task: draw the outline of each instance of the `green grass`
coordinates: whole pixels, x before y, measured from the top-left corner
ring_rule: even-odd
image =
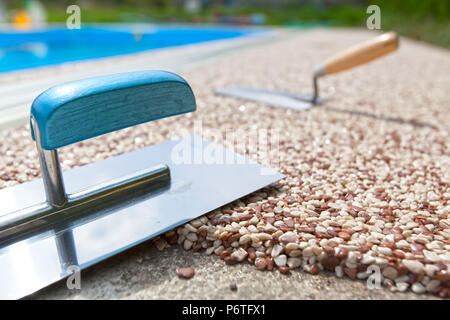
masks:
[[[430,17],[426,18],[413,18],[409,16],[386,14],[382,19],[382,23],[383,29],[396,31],[401,35],[427,42],[443,47],[450,48],[450,22],[438,21]]]
[[[447,1],[439,0],[413,1],[415,0],[389,1],[373,0],[370,4],[378,4],[381,9],[381,25],[383,30],[393,30],[404,36],[432,43],[443,47],[450,48],[450,6]],[[219,12],[223,15],[246,15],[254,13],[263,13],[266,17],[266,25],[300,26],[301,27],[314,25],[345,26],[365,28],[367,16],[366,11],[366,5],[356,6],[343,5],[323,8],[312,6],[276,8],[271,8],[243,6],[234,8],[221,7]],[[120,5],[91,6],[87,8],[82,5],[82,22],[86,23],[93,22],[197,22],[208,23],[213,22],[214,13],[218,10],[209,8],[195,15],[187,14],[181,7],[167,6],[152,7],[147,5],[132,6]],[[47,3],[49,22],[64,22],[67,17],[65,6],[57,7]]]

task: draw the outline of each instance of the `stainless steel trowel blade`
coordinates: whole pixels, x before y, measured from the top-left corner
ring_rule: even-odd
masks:
[[[173,140],[64,172],[64,177],[69,194],[70,193],[150,167],[167,164],[171,171],[171,184],[167,188],[136,199],[132,199],[112,208],[105,209],[92,215],[84,216],[68,222],[57,228],[44,226],[38,233],[0,245],[0,299],[15,299],[29,295],[77,271],[87,267],[184,223],[244,196],[281,179],[283,175],[200,137],[195,135],[189,135],[177,140]],[[41,179],[0,190],[0,216],[45,201],[45,196]]]
[[[314,106],[312,102],[312,96],[298,94],[294,94],[285,92],[271,91],[263,89],[258,89],[254,88],[233,86],[234,87],[227,87],[217,90],[216,93],[227,96],[264,103],[273,106],[301,111],[302,110],[306,110]],[[317,105],[325,100],[319,97],[316,103]]]

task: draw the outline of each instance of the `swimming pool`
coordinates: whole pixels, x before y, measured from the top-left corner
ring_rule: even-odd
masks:
[[[0,30],[0,72],[4,72],[81,60],[112,56],[160,48],[184,45],[216,40],[235,38],[262,32],[244,28],[206,27],[180,26],[125,27],[111,26],[90,26],[75,30],[68,30],[65,26],[36,31],[24,32]]]

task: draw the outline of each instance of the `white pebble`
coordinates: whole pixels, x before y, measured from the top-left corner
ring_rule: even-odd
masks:
[[[359,279],[364,279],[368,278],[370,274],[368,272],[364,271],[357,273],[356,277]]]
[[[388,256],[392,255],[392,250],[390,248],[386,247],[378,247],[377,249],[379,253],[383,255]]]
[[[236,258],[239,262],[241,262],[246,258],[248,254],[246,250],[242,248],[240,248],[236,250],[230,255]]]
[[[411,288],[413,292],[418,293],[423,293],[427,290],[425,288],[421,283],[417,282],[413,284]]]
[[[291,232],[287,232],[280,236],[279,239],[280,242],[289,243],[296,242],[298,239],[297,235],[293,232],[289,231]]]
[[[224,246],[220,245],[222,246],[217,247],[214,251],[215,254],[218,255],[223,251],[225,250]]]
[[[280,255],[280,254],[283,250],[283,247],[281,245],[277,244],[275,245],[274,245],[271,252],[271,256],[274,258]]]
[[[409,279],[410,278],[406,275],[399,277],[394,280],[398,285],[398,283],[407,282]]]
[[[408,289],[409,285],[407,282],[401,282],[396,284],[396,288],[397,288],[399,292],[404,292]]]
[[[302,252],[303,251],[299,250],[295,249],[297,250],[293,250],[288,253],[289,256],[292,257],[297,257],[302,256]]]
[[[397,270],[394,268],[389,266],[389,267],[384,268],[382,273],[383,275],[383,276],[392,280],[396,279],[398,274]]]
[[[404,260],[402,261],[406,268],[413,273],[418,274],[423,271],[424,267],[423,264],[418,261],[414,260]]]
[[[274,261],[277,266],[280,267],[286,266],[287,260],[287,259],[286,255],[282,254],[284,255],[280,255],[274,258]]]
[[[248,234],[244,234],[244,235],[240,237],[239,242],[241,244],[245,244],[251,241],[252,241],[252,239],[250,235]]]
[[[341,266],[336,266],[335,269],[335,273],[338,278],[342,278],[343,276],[343,267]]]
[[[287,265],[292,269],[296,268],[300,266],[302,262],[302,259],[298,258],[291,257],[287,259]]]
[[[184,225],[185,229],[186,229],[190,232],[197,232],[197,228],[196,228],[189,223],[187,223],[186,225],[185,223],[185,227]]]
[[[190,240],[190,241],[194,242],[198,240],[198,238],[197,234],[193,233],[189,233],[186,237],[186,239]]]
[[[303,254],[304,257],[311,257],[313,254],[312,248],[310,247],[308,247],[304,249],[302,254]]]
[[[426,259],[431,261],[433,262],[437,262],[441,260],[439,256],[435,253],[427,250],[423,250],[423,253]]]
[[[426,286],[426,290],[429,292],[435,289],[440,285],[440,281],[435,279],[434,279],[430,281],[429,281],[427,285]]]
[[[193,243],[193,242],[187,239],[184,242],[183,246],[185,250],[189,250],[192,247]]]

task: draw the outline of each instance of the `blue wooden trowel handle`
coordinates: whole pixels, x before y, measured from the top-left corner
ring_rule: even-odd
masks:
[[[124,128],[143,123],[167,117],[195,111],[196,107],[194,95],[190,87],[184,79],[173,73],[162,71],[140,71],[92,78],[68,83],[50,88],[38,96],[34,101],[31,108],[31,115],[39,129],[41,148],[48,150],[53,150],[77,142]]]

